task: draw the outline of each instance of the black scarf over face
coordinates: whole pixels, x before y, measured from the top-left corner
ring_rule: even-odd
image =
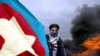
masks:
[[[51,33],[49,34],[53,37],[57,37],[58,33]]]

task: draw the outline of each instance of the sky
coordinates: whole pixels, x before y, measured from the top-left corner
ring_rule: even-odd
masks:
[[[68,39],[72,39],[72,37],[70,31],[70,30],[72,26],[72,22],[71,24],[72,21],[78,13],[79,9],[85,4],[87,4],[89,6],[94,6],[100,4],[100,0],[19,0],[19,2],[23,4],[37,19],[38,21],[42,23],[44,27],[45,33],[49,33],[49,29],[48,28],[50,24],[54,23],[59,24],[60,28],[59,32],[63,40]]]

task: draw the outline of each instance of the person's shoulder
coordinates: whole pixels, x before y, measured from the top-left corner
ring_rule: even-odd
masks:
[[[58,40],[62,40],[60,35],[58,39]]]
[[[49,39],[49,34],[46,34],[46,37],[48,41]]]
[[[46,34],[46,37],[49,37],[49,34]]]
[[[63,41],[60,36],[58,40],[59,42],[63,42]]]

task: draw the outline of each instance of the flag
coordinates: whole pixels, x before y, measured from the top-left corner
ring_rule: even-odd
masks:
[[[1,41],[4,41],[4,45],[3,43],[1,50],[0,51],[0,56],[15,56],[19,55],[24,52],[27,51],[32,55],[30,56],[37,56],[37,55],[31,47],[31,45],[30,47],[28,43],[23,36],[17,31],[19,30],[15,30],[15,26],[14,28],[11,23],[6,19],[4,18],[0,18],[0,33],[1,37],[0,38],[5,39]],[[35,40],[35,38],[33,38],[33,43]],[[11,18],[11,20],[12,20],[12,19]],[[14,24],[13,23],[13,25],[14,25]]]
[[[7,3],[8,4],[19,13],[23,16],[26,21],[32,29],[34,31],[35,31],[36,34],[40,42],[43,46],[45,49],[45,53],[46,51],[45,56],[49,56],[49,49],[47,44],[47,40],[46,39],[43,25],[28,11],[18,0],[0,0],[0,3]]]
[[[43,47],[39,41],[34,31],[32,31],[32,29],[30,27],[21,15],[11,8],[8,4],[2,3],[0,5],[0,18],[4,18],[8,20],[10,22],[9,26],[10,24],[13,25],[13,29],[16,30],[17,30],[16,35],[18,31],[19,33],[20,37],[21,35],[24,36],[19,38],[24,38],[21,40],[25,39],[28,44],[26,45],[24,44],[26,47],[27,45],[30,46],[31,51],[32,49],[35,50],[30,52],[30,51],[24,51],[17,55],[22,56],[33,56],[32,53],[36,53],[33,55],[45,56],[45,51]],[[1,45],[0,49],[2,50],[4,48],[2,46],[4,45],[2,43],[6,44],[4,43],[5,41],[4,40],[7,38],[2,37],[2,34],[0,34],[1,39],[0,37],[0,39],[3,40],[1,43],[0,41]],[[12,17],[14,16],[15,18],[16,19],[12,20],[14,18],[10,18]],[[19,41],[17,42],[20,44],[21,44]],[[9,36],[11,34],[10,32]],[[19,49],[21,49],[20,46]],[[11,39],[13,40],[12,37]],[[26,41],[22,42],[23,43]],[[9,27],[8,29],[10,29]]]

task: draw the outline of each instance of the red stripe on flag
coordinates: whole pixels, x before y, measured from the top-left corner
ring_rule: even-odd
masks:
[[[27,51],[24,52],[23,52],[20,54],[16,56],[36,56]]]
[[[40,43],[35,33],[30,27],[21,15],[14,10],[9,6],[6,4],[0,4],[0,18],[7,18],[9,21],[11,17],[14,16],[15,16],[15,17],[23,31],[24,31],[25,34],[35,36],[36,37],[36,41],[35,42],[32,46],[32,47],[39,56],[45,56],[45,51],[43,47]],[[26,53],[28,52],[23,52]],[[38,48],[39,48],[39,49],[38,50]],[[26,56],[27,56],[27,55],[26,54]]]
[[[0,36],[0,50],[1,50],[3,45],[5,41],[1,35]]]

